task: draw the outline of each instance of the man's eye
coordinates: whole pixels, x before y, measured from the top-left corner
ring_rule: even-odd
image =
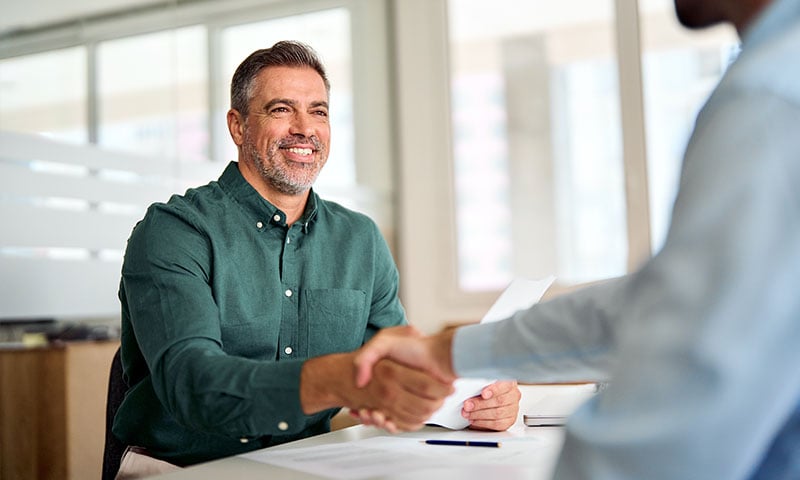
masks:
[[[290,113],[290,111],[288,107],[271,107],[273,108],[269,109],[269,114],[275,117],[281,117]]]
[[[328,116],[328,112],[323,110],[320,110],[312,112],[316,115],[326,117]]]

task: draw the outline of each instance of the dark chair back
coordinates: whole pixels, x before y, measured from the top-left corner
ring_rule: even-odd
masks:
[[[105,445],[104,450],[103,461],[102,480],[114,480],[120,466],[122,456],[126,447],[127,446],[113,435],[112,430],[114,420],[117,410],[123,399],[128,388],[123,378],[123,371],[120,356],[120,350],[117,349],[111,364],[107,397],[106,412]]]

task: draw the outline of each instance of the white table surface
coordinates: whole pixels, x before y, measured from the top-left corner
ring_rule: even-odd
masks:
[[[426,427],[419,431],[397,434],[400,438],[436,439],[465,439],[503,442],[522,437],[533,441],[514,442],[518,445],[524,445],[526,462],[523,464],[505,465],[501,463],[480,465],[455,463],[450,455],[443,456],[441,465],[420,469],[410,459],[407,470],[367,478],[390,479],[483,480],[497,478],[510,479],[544,480],[550,478],[563,440],[563,429],[559,427],[525,427],[521,421],[522,414],[534,411],[537,405],[547,404],[552,409],[553,399],[565,399],[556,402],[571,410],[588,397],[585,387],[527,387],[521,387],[523,392],[519,421],[506,432],[479,432],[471,430],[453,431],[438,427]],[[301,480],[332,478],[234,456],[187,468],[180,471],[153,477],[159,480],[219,480],[278,479]],[[289,449],[330,445],[389,435],[385,431],[371,427],[357,425],[329,433],[273,447],[267,450]],[[430,448],[466,448],[433,446]],[[553,413],[548,411],[537,413]]]
[[[495,478],[514,479],[544,480],[550,477],[563,437],[562,429],[557,427],[528,427],[517,425],[505,432],[450,431],[439,427],[426,427],[417,432],[397,434],[402,437],[423,439],[434,438],[457,438],[467,436],[472,440],[477,436],[488,441],[501,441],[520,436],[536,438],[535,442],[524,442],[530,446],[529,461],[525,466],[496,464],[492,465],[466,465],[453,462],[450,456],[442,459],[442,464],[432,468],[419,469],[410,464],[407,470],[368,478],[385,479],[426,479],[447,480],[451,479],[468,480],[483,480]],[[328,477],[259,462],[237,456],[217,460],[153,478],[161,480],[177,480],[182,479],[205,480],[288,479],[293,480],[323,479]],[[327,445],[387,435],[383,430],[358,425],[333,432],[273,447],[269,450]],[[465,448],[432,446],[431,448]]]

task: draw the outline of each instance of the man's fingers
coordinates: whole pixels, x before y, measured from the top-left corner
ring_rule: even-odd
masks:
[[[364,351],[358,354],[355,359],[356,375],[356,385],[358,388],[362,388],[368,384],[372,376],[372,370],[375,364],[381,357],[381,353],[373,347],[372,349]]]
[[[359,407],[385,414],[383,418],[372,416],[364,417],[364,423],[380,426],[389,431],[420,429],[426,420],[441,406],[445,398],[453,392],[451,375],[445,374],[432,353],[431,342],[413,327],[393,327],[381,330],[353,356],[356,386],[363,391]]]
[[[356,386],[361,388],[368,384],[372,376],[372,372],[375,364],[388,355],[391,350],[391,340],[388,335],[381,335],[382,331],[357,352],[354,361],[356,369]]]
[[[519,401],[522,395],[516,383],[512,381],[500,381],[486,387],[477,395],[465,401],[462,410],[462,416],[470,421],[470,428],[501,431],[511,427],[516,421],[519,411]]]
[[[462,410],[462,415],[471,420],[486,420],[516,417],[518,412],[518,409],[516,405],[506,404],[498,407],[486,409],[467,411],[466,409]]]
[[[497,381],[487,386],[482,390],[481,395],[482,398],[487,399],[491,398],[495,396],[508,393],[518,389],[518,385],[516,381],[510,380],[506,380],[502,381]]]
[[[405,430],[416,429],[422,424],[440,407],[444,400],[452,392],[452,385],[443,382],[425,373],[383,358],[375,365],[372,379],[366,388],[368,407],[385,413],[387,418],[393,420],[398,428]]]
[[[479,395],[472,397],[464,402],[464,409],[467,411],[473,411],[497,408],[506,405],[517,405],[522,397],[516,382],[512,381],[500,381],[492,384],[484,388]]]
[[[422,338],[421,332],[412,326],[406,326],[394,327],[384,329],[377,334],[366,344],[361,349],[356,355],[354,361],[356,369],[356,386],[362,388],[369,383],[372,376],[372,370],[377,362],[383,358],[389,357],[390,358],[399,357],[397,359],[402,361],[404,356],[402,350],[404,346],[400,343],[403,338]]]
[[[437,378],[432,376],[427,373],[400,365],[396,365],[395,367],[402,378],[402,388],[413,395],[428,399],[435,400],[443,399],[451,394],[454,390],[452,383],[442,381]]]
[[[501,419],[485,420],[470,421],[470,429],[497,431],[504,431],[513,426],[516,421],[516,417],[509,417]]]

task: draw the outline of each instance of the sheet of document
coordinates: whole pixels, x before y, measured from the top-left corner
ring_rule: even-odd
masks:
[[[421,439],[396,436],[379,436],[345,443],[289,449],[266,449],[240,455],[244,458],[334,479],[360,479],[386,476],[399,472],[405,473],[458,465],[528,465],[531,451],[545,446],[537,439],[530,437],[514,437],[501,439],[502,447],[494,448],[426,445]],[[475,440],[486,440],[486,438],[475,436]]]
[[[513,280],[482,318],[481,323],[493,322],[508,318],[519,310],[526,309],[538,302],[555,279],[554,275],[541,279],[535,280],[520,278]],[[484,387],[494,382],[494,379],[458,379],[454,384],[455,391],[445,401],[440,409],[434,413],[427,423],[454,429],[462,429],[468,426],[469,422],[461,416],[461,411],[464,401],[479,394]]]

